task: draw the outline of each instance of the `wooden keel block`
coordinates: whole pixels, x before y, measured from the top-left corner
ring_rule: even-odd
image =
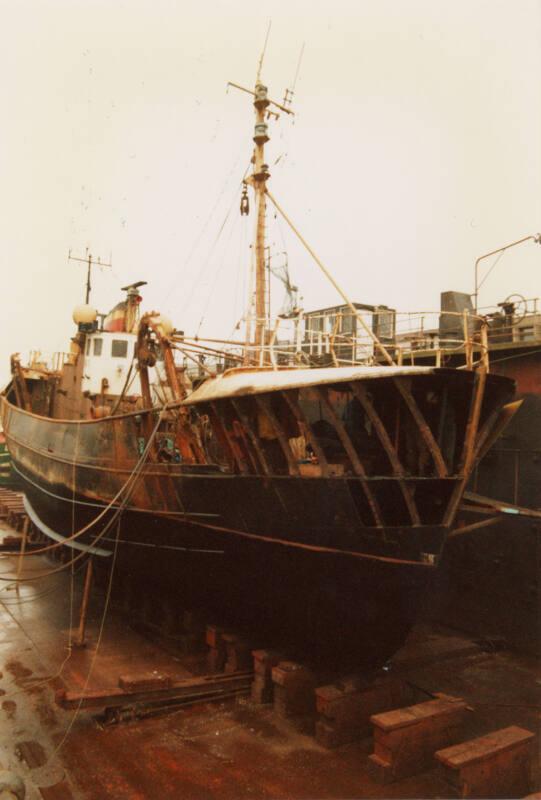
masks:
[[[369,758],[369,766],[374,778],[381,783],[386,783],[423,772],[433,766],[433,756],[436,751],[453,743],[457,740],[460,728],[467,710],[467,705],[462,699],[441,695],[438,699],[372,716],[371,721],[374,727],[374,752]]]
[[[225,647],[223,640],[223,635],[224,631],[220,627],[213,625],[206,625],[206,642],[209,647],[214,648]]]
[[[224,630],[218,627],[213,625],[207,625],[206,630],[206,642],[209,648],[207,655],[207,667],[210,674],[223,672],[226,661],[226,649],[225,642],[223,638]]]
[[[272,679],[272,670],[278,663],[284,659],[284,655],[275,651],[261,649],[252,651],[253,660],[254,678],[251,696],[252,702],[258,704],[267,704],[273,702],[274,694],[274,685]]]
[[[316,688],[316,709],[320,716],[316,724],[316,738],[319,744],[328,748],[333,748],[362,738],[370,734],[371,728],[370,720],[373,715],[406,704],[408,692],[406,684],[395,678],[383,678],[369,683],[361,677],[351,676],[336,683]]]
[[[493,732],[487,735],[438,751],[435,756],[440,766],[440,773],[446,785],[446,796],[462,798],[514,798],[523,797],[531,790],[531,773],[535,735],[528,730],[515,726],[511,726]]]
[[[119,688],[127,692],[138,692],[160,688],[169,688],[172,684],[172,678],[168,675],[156,672],[147,672],[149,673],[123,675],[119,677],[118,684]]]
[[[272,668],[272,681],[274,685],[274,699],[273,706],[274,710],[279,716],[290,719],[297,728],[303,732],[312,732],[314,727],[316,707],[315,689],[317,685],[316,675],[308,668],[296,662],[288,661],[281,661],[278,665]]]
[[[226,658],[224,672],[228,674],[240,671],[248,670],[252,668],[252,646],[240,637],[231,633],[224,633],[222,638],[225,644]]]

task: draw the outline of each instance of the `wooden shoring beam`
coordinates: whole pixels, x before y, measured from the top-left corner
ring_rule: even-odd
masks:
[[[465,430],[464,441],[459,467],[460,478],[453,491],[444,518],[444,525],[449,526],[454,519],[464,491],[470,476],[471,468],[474,462],[476,451],[476,444],[480,414],[483,400],[486,381],[486,370],[481,367],[475,373],[468,417]]]
[[[261,412],[265,414],[269,421],[275,433],[288,464],[290,472],[290,474],[296,475],[300,474],[299,466],[291,448],[289,441],[278,419],[273,410],[270,398],[263,395],[256,395],[254,398],[257,405]]]
[[[466,429],[464,447],[461,462],[461,469],[468,477],[475,458],[477,436],[481,411],[483,400],[487,374],[485,368],[479,368],[475,373],[471,407]]]
[[[308,420],[291,390],[281,393],[295,417],[298,423],[302,424],[307,438],[314,451],[319,463],[323,477],[329,477],[329,467],[327,459],[321,446],[317,438],[314,434]]]
[[[85,647],[85,638],[87,617],[88,607],[91,589],[93,574],[93,558],[90,554],[87,564],[85,577],[83,594],[80,611],[80,618],[77,636],[75,642],[77,647]]]
[[[67,710],[78,709],[120,707],[136,703],[150,703],[161,699],[204,696],[211,693],[225,690],[249,688],[253,677],[253,672],[248,671],[227,674],[211,675],[206,675],[175,681],[171,679],[165,680],[162,686],[145,690],[134,690],[118,688],[113,688],[98,690],[75,691],[57,690],[55,699],[58,705]]]
[[[482,513],[490,513],[497,512],[501,514],[508,514],[512,516],[527,517],[535,519],[541,519],[541,511],[537,509],[529,508],[486,497],[473,492],[465,491],[463,496],[465,501],[469,504],[476,504],[474,505],[468,505],[467,510]]]
[[[223,448],[230,464],[236,464],[240,472],[248,471],[245,467],[235,445],[231,440],[219,413],[216,409],[213,403],[209,403],[207,411],[208,411],[209,419],[217,439]]]
[[[502,409],[498,406],[492,410],[479,431],[476,444],[476,456],[480,454],[494,427],[498,420]]]
[[[250,471],[244,459],[240,453],[236,442],[232,441],[232,438],[216,407],[215,403],[209,403],[209,416],[219,438],[226,442],[229,450],[241,473],[247,475]]]
[[[356,475],[362,479],[361,484],[375,521],[377,526],[383,526],[383,520],[380,507],[369,486],[366,480],[367,476],[366,470],[348,434],[342,421],[337,415],[329,400],[327,389],[323,387],[317,387],[316,391],[337,433],[349,459]]]
[[[443,478],[448,476],[448,471],[440,448],[416,401],[405,380],[401,378],[394,378],[393,382],[404,401],[420,432],[422,438],[427,448],[431,455],[439,478]]]
[[[481,428],[476,442],[475,461],[482,459],[506,427],[513,417],[523,404],[524,399],[520,399],[506,404],[503,408],[497,408],[493,410]]]
[[[384,450],[390,462],[393,472],[397,479],[405,501],[411,520],[414,525],[418,525],[422,523],[409,486],[404,479],[405,473],[395,448],[381,419],[367,393],[365,387],[358,382],[351,382],[349,385],[364,409],[374,428]]]
[[[269,476],[273,473],[260,442],[256,432],[253,430],[251,422],[248,416],[243,410],[239,401],[232,398],[230,401],[234,408],[244,431],[245,431],[256,453],[262,468],[265,475]]]
[[[494,516],[484,520],[470,524],[460,528],[456,528],[447,535],[447,539],[451,539],[463,535],[467,534],[473,531],[501,523],[504,519],[502,515],[500,516]]]

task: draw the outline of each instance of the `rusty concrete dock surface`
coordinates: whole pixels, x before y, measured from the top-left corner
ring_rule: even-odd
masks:
[[[25,779],[28,799],[113,798],[120,800],[152,800],[156,798],[181,798],[189,800],[256,798],[425,798],[446,797],[437,769],[383,786],[375,781],[368,767],[368,756],[373,750],[371,737],[331,750],[321,747],[313,736],[301,734],[269,706],[254,706],[248,697],[236,697],[220,703],[199,703],[156,717],[103,726],[90,711],[65,711],[55,703],[55,689],[105,689],[117,687],[119,674],[164,672],[181,680],[202,671],[200,655],[180,656],[130,628],[112,609],[108,613],[100,646],[96,649],[102,615],[101,590],[95,590],[91,600],[87,647],[68,652],[69,631],[76,626],[81,587],[78,579],[72,603],[69,574],[61,572],[39,581],[22,584],[18,592],[3,580],[0,590],[0,766],[17,771]],[[421,699],[439,691],[462,698],[470,705],[463,738],[471,738],[510,725],[518,725],[538,734],[541,715],[541,664],[502,650],[488,650],[455,632],[418,627],[395,659],[393,668],[407,677]],[[34,556],[25,560],[25,578],[51,567],[51,563]],[[3,557],[0,576],[12,575],[17,562],[15,555]],[[535,752],[532,791],[541,788],[539,752]]]

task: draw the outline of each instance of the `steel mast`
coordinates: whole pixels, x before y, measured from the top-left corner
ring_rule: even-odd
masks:
[[[255,327],[254,342],[246,342],[247,349],[252,343],[254,350],[255,360],[261,365],[269,360],[264,358],[264,350],[266,343],[266,333],[268,329],[268,283],[265,260],[267,192],[266,183],[270,176],[268,166],[265,161],[265,145],[269,140],[266,118],[270,113],[278,119],[278,114],[274,111],[266,111],[270,105],[292,116],[294,112],[284,104],[280,104],[268,98],[268,88],[259,80],[263,55],[260,60],[254,91],[231,81],[227,84],[254,96],[255,124],[253,140],[255,145],[252,159],[253,173],[244,180],[244,184],[252,187],[255,195],[256,211],[256,219],[254,248],[255,262]]]
[[[267,88],[257,79],[254,92],[255,126],[253,140],[255,144],[253,159],[253,174],[246,180],[251,184],[255,194],[256,208],[255,261],[255,354],[260,362],[266,341],[266,331],[268,326],[267,313],[267,280],[265,258],[266,210],[266,182],[270,176],[264,155],[265,144],[269,141],[268,126],[265,121],[266,111],[270,103],[267,94]]]

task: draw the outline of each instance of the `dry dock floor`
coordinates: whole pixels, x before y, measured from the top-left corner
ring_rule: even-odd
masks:
[[[135,631],[112,610],[108,613],[98,650],[99,627],[102,616],[97,589],[91,598],[87,647],[68,652],[69,630],[76,625],[80,593],[80,579],[71,602],[69,572],[60,572],[40,581],[24,583],[18,592],[5,581],[16,567],[17,558],[9,555],[0,561],[0,766],[17,771],[26,782],[28,800],[78,798],[136,800],[179,798],[183,800],[222,800],[298,798],[433,798],[445,796],[436,770],[381,787],[368,772],[367,759],[373,748],[370,738],[329,751],[318,745],[313,737],[299,733],[268,706],[253,706],[248,698],[239,697],[220,703],[195,705],[158,717],[102,727],[91,712],[64,711],[55,702],[55,689],[101,689],[116,686],[120,674],[161,670],[179,678],[191,676],[200,668],[195,657],[177,657]],[[443,692],[464,698],[471,706],[464,738],[470,738],[509,725],[520,725],[538,734],[541,715],[541,663],[503,650],[488,652],[458,633],[419,626],[395,660],[420,693]],[[58,565],[35,556],[26,560],[24,574],[27,578]],[[541,789],[538,749],[532,791]]]

